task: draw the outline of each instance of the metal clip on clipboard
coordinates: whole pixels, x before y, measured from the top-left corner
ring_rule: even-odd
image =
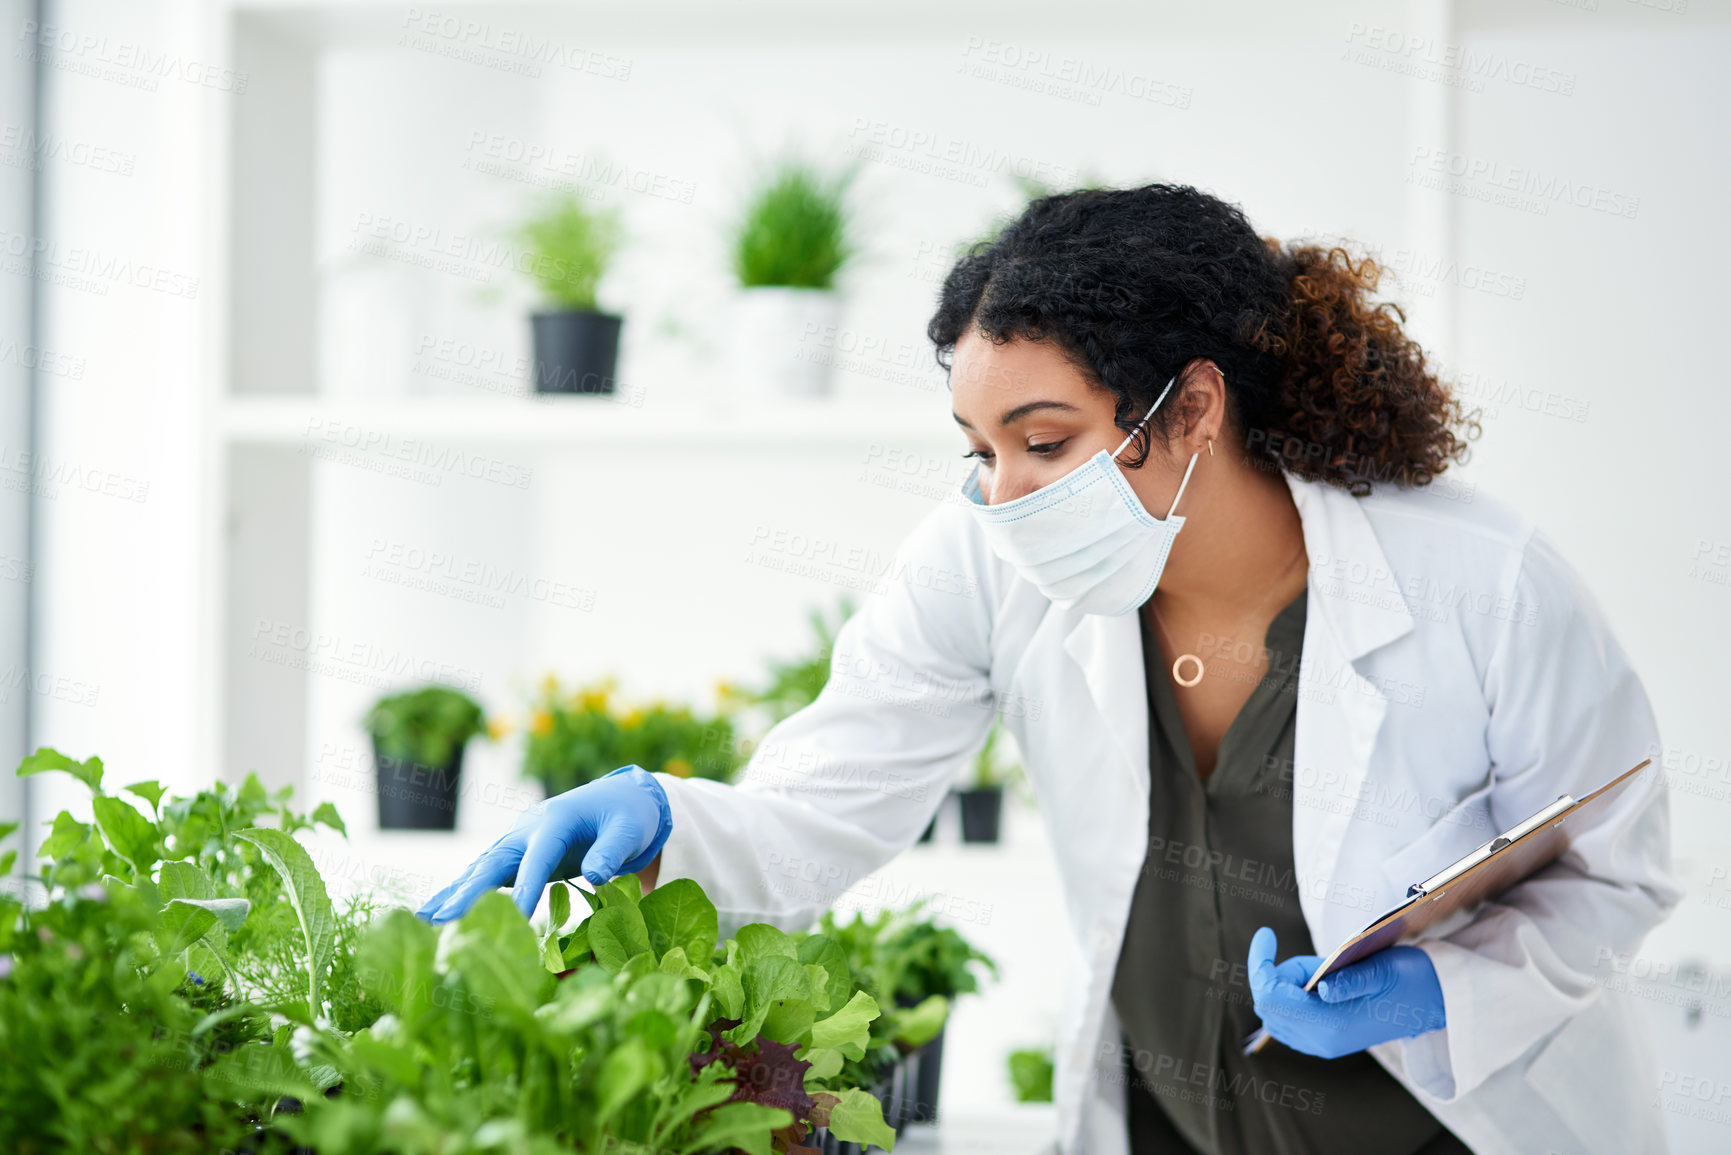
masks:
[[[1407,896],[1411,898],[1433,893],[1523,837],[1559,818],[1575,804],[1572,796],[1565,794],[1559,796],[1554,802],[1502,834],[1488,841],[1431,877],[1408,887]]]

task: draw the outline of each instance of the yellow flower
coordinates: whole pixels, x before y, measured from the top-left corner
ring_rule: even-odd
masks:
[[[510,724],[506,718],[499,716],[487,720],[487,736],[494,741],[498,741],[510,733]]]
[[[730,713],[749,703],[751,699],[751,692],[726,679],[716,682],[715,689],[717,710],[725,714]]]
[[[640,707],[634,707],[624,715],[620,723],[625,729],[632,729],[641,724],[645,716],[645,711]]]
[[[559,688],[559,683],[556,675],[549,673],[543,677],[541,684],[541,690],[544,695],[550,697],[557,695]]]
[[[553,717],[547,710],[537,709],[532,714],[529,728],[532,735],[536,737],[545,737],[550,734],[553,728]]]
[[[609,695],[607,689],[586,690],[578,694],[575,709],[603,713],[607,711],[609,704]]]
[[[690,778],[693,768],[689,762],[680,758],[673,758],[666,761],[661,769],[665,772],[681,778]]]

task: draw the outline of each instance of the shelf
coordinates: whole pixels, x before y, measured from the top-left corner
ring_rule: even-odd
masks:
[[[793,448],[884,443],[963,449],[962,438],[950,417],[947,395],[886,402],[855,397],[758,399],[724,402],[711,398],[680,398],[656,407],[602,396],[560,395],[492,401],[443,398],[349,399],[311,396],[230,398],[220,404],[221,434],[228,443],[281,446],[329,446],[332,450],[387,450],[407,440],[539,447],[749,444]]]
[[[982,1155],[989,1152],[995,1155],[1045,1155],[1056,1151],[1057,1119],[1055,1106],[1048,1104],[1016,1104],[997,1108],[990,1112],[968,1111],[944,1113],[936,1125],[911,1125],[898,1138],[896,1149],[899,1155]]]

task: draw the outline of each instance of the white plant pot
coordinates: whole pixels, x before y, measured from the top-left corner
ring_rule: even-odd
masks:
[[[770,286],[741,287],[735,298],[729,342],[730,390],[749,396],[824,395],[834,391],[833,365],[839,345],[838,330],[841,308],[839,294],[832,290]]]

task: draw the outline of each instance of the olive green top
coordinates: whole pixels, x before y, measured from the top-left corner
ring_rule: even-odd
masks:
[[[1273,619],[1267,632],[1268,668],[1222,738],[1214,771],[1201,780],[1177,705],[1169,665],[1140,613],[1150,714],[1149,844],[1132,903],[1114,982],[1113,1001],[1123,1027],[1130,1139],[1134,1155],[1170,1151],[1226,1155],[1313,1152],[1389,1155],[1466,1149],[1367,1051],[1332,1060],[1305,1055],[1272,1041],[1255,1055],[1242,1055],[1242,1040],[1259,1026],[1247,981],[1246,960],[1251,936],[1264,924],[1277,932],[1279,960],[1315,952],[1299,904],[1292,847],[1292,774],[1299,658],[1306,623],[1304,591]]]

